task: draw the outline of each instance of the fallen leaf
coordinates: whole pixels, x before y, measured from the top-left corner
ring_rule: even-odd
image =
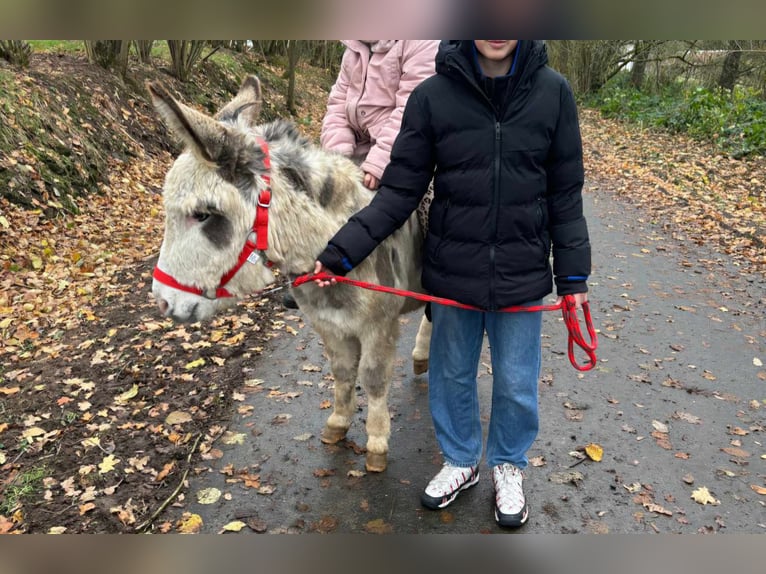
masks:
[[[119,395],[114,400],[118,403],[123,403],[137,396],[139,388],[137,384],[133,384],[130,389]]]
[[[225,524],[220,533],[227,532],[238,532],[243,530],[241,529],[248,525],[244,522],[237,520]]]
[[[184,368],[187,370],[190,370],[204,365],[206,361],[205,360],[204,358],[200,358],[186,364]]]
[[[720,450],[732,456],[740,458],[747,458],[751,456],[750,453],[740,448],[734,447],[725,447]]]
[[[62,526],[53,526],[55,527],[51,527],[48,531],[48,534],[63,534],[66,532],[67,528]]]
[[[338,524],[338,519],[334,517],[330,516],[322,516],[319,522],[315,526],[316,531],[320,533],[328,533],[333,531],[337,528]]]
[[[219,489],[214,487],[203,489],[197,492],[196,499],[201,504],[212,504],[218,501],[222,493]]]
[[[691,424],[700,424],[702,420],[698,417],[689,413],[677,411],[673,414],[673,418],[675,418],[687,422]]]
[[[651,512],[668,516],[672,516],[673,514],[672,512],[659,505],[655,503],[647,503],[642,505]]]
[[[185,534],[191,534],[199,532],[203,524],[202,518],[197,514],[185,512],[178,524],[178,532]]]
[[[268,528],[267,523],[263,520],[259,519],[256,517],[249,517],[247,520],[247,526],[255,532],[260,533],[266,532]]]
[[[21,433],[21,437],[29,441],[34,438],[45,434],[46,432],[45,430],[39,427],[32,427],[25,430]]]
[[[228,445],[239,444],[244,444],[245,434],[243,433],[234,433],[228,430],[222,438],[221,437],[221,442]]]
[[[694,483],[694,477],[690,473],[683,476],[682,479],[686,484],[690,485]]]
[[[315,469],[312,474],[316,477],[323,477],[334,476],[335,474],[335,470],[333,469],[328,469],[318,468],[320,469]]]
[[[134,515],[132,503],[132,499],[128,499],[124,506],[116,506],[110,508],[110,513],[116,514],[118,518],[124,525],[128,526],[134,524],[136,520]]]
[[[759,358],[755,357],[753,359],[753,365],[759,367],[763,366],[763,364],[761,360]]]
[[[585,448],[586,453],[590,459],[596,462],[600,462],[603,457],[603,449],[600,445],[593,443],[589,443]]]
[[[208,452],[202,453],[201,458],[204,460],[211,460],[218,459],[222,458],[224,454],[222,450],[215,448],[211,448]]]
[[[275,425],[279,424],[283,424],[289,421],[292,417],[292,415],[288,413],[282,413],[277,415],[272,419],[271,424]]]
[[[80,516],[81,516],[90,511],[93,510],[96,506],[93,502],[89,502],[79,506],[79,510]]]
[[[103,459],[101,463],[98,464],[99,474],[105,474],[114,470],[116,466],[120,461],[120,459],[116,458],[112,453]]]
[[[165,423],[169,425],[174,425],[186,423],[190,422],[194,419],[188,412],[182,411],[174,411],[169,414],[165,419]]]
[[[653,428],[657,431],[661,433],[668,433],[669,431],[668,426],[660,421],[654,420],[653,419],[652,424]]]
[[[750,485],[751,489],[753,490],[760,495],[766,495],[766,488],[758,485]]]
[[[700,504],[705,505],[709,504],[714,505],[719,505],[720,501],[714,498],[706,487],[700,487],[692,492],[691,498]]]
[[[17,386],[15,387],[0,387],[0,394],[9,395],[11,395],[19,392],[20,388]]]
[[[566,471],[564,472],[554,472],[549,475],[549,481],[559,484],[573,483],[573,484],[577,485],[584,480],[584,475],[577,471]]]
[[[393,532],[393,527],[382,519],[376,519],[366,523],[364,527],[365,531],[372,534],[388,534]]]
[[[655,439],[657,445],[667,450],[671,450],[672,446],[670,442],[667,434],[657,431],[653,431],[651,434]]]
[[[0,535],[7,534],[12,531],[16,527],[15,523],[4,516],[0,514]]]
[[[170,462],[165,464],[162,470],[154,480],[158,482],[164,480],[170,472],[175,466],[175,461]]]

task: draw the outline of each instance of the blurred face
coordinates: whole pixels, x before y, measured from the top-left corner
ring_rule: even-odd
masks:
[[[509,60],[518,43],[518,40],[474,40],[475,44],[479,54],[489,61],[497,62],[501,62],[507,59]]]

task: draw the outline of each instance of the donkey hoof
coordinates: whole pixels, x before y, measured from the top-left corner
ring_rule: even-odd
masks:
[[[413,360],[413,370],[415,375],[419,375],[424,373],[428,371],[429,365],[429,359]]]
[[[348,429],[325,426],[322,431],[320,439],[323,443],[328,444],[335,444],[341,440],[345,439]]]
[[[382,472],[386,469],[387,465],[387,453],[375,453],[367,452],[366,457],[366,462],[365,467],[368,472]]]

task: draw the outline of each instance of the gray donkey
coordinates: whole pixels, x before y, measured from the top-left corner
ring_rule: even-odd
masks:
[[[165,231],[152,289],[162,313],[178,321],[204,321],[240,297],[262,290],[274,282],[271,265],[290,278],[312,271],[315,257],[347,219],[371,200],[374,193],[363,186],[359,168],[350,160],[312,145],[291,123],[281,120],[258,125],[262,86],[254,75],[244,81],[237,95],[212,118],[178,102],[160,83],[147,84],[155,107],[171,131],[187,147],[167,173],[164,187]],[[423,305],[420,301],[343,284],[323,289],[310,282],[294,289],[295,300],[324,343],[335,381],[334,408],[321,434],[321,441],[332,444],[344,439],[356,409],[355,385],[358,380],[368,397],[366,469],[377,472],[386,469],[390,421],[387,402],[399,330],[399,316]],[[415,215],[349,275],[356,279],[420,292],[422,231]],[[430,323],[423,319],[413,354],[416,372],[427,369]]]

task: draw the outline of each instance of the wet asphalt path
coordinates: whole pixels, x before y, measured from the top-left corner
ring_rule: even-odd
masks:
[[[544,353],[540,392],[541,432],[529,454],[533,461],[524,484],[532,513],[521,533],[694,533],[699,532],[766,533],[766,498],[751,487],[766,487],[766,382],[762,362],[766,362],[766,283],[717,253],[673,238],[630,205],[617,202],[605,191],[592,184],[585,196],[594,260],[590,297],[594,322],[599,331],[598,368],[582,375],[569,366],[565,330],[558,313],[547,313],[544,322]],[[492,516],[493,494],[489,472],[482,466],[482,480],[446,509],[435,513],[419,506],[419,493],[441,464],[427,408],[428,377],[412,375],[409,356],[420,315],[415,314],[402,318],[402,335],[390,398],[392,421],[388,470],[380,474],[364,474],[364,395],[359,391],[360,410],[346,442],[329,447],[318,440],[333,395],[321,344],[299,312],[286,312],[283,319],[295,334],[283,329],[243,378],[243,391],[228,428],[242,444],[214,444],[224,456],[203,462],[190,477],[184,505],[169,508],[167,519],[177,520],[183,511],[197,513],[203,520],[202,532],[215,533],[234,519],[250,524],[239,535],[256,531],[272,533],[501,533]],[[487,421],[491,380],[486,344],[479,379],[483,418]],[[579,460],[572,453],[593,442],[603,448],[603,460]],[[196,493],[212,486],[223,494],[213,504],[199,504]],[[719,504],[700,504],[690,497],[703,486]],[[243,485],[243,472],[251,478],[250,486]]]

